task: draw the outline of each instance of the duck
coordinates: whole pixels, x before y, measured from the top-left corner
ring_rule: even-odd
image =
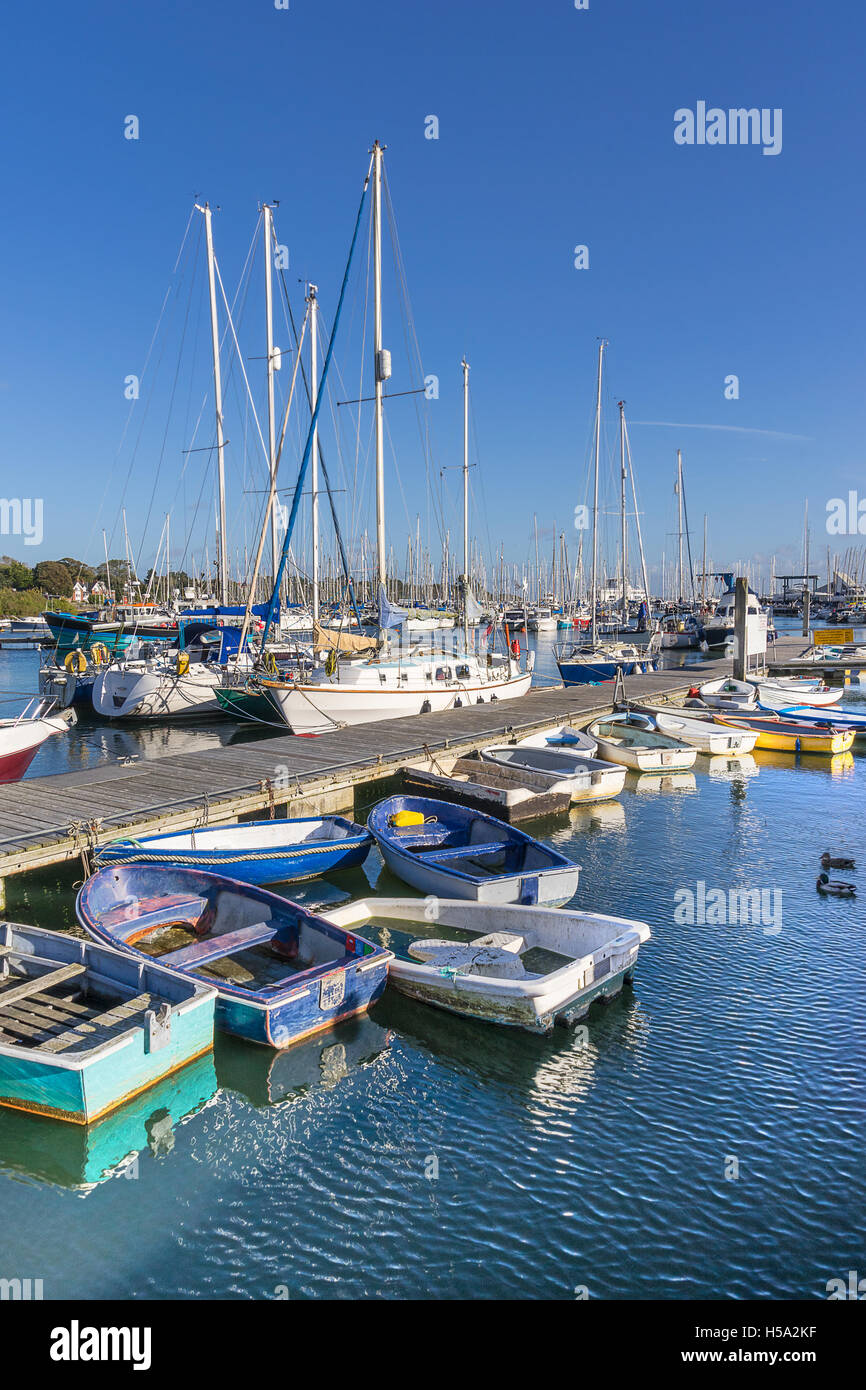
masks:
[[[856,886],[850,883],[839,881],[831,881],[826,873],[822,873],[817,880],[816,885],[817,891],[822,894],[844,897],[851,897],[856,896]]]
[[[852,870],[856,867],[854,859],[841,857],[835,858],[831,857],[829,853],[825,852],[821,857],[820,861],[824,871],[831,868],[835,869]]]

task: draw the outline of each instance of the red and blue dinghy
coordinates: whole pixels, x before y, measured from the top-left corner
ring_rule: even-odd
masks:
[[[95,939],[156,961],[165,968],[217,988],[216,1026],[224,1031],[270,1047],[284,1048],[364,1012],[384,990],[392,953],[328,922],[300,906],[263,889],[219,875],[191,869],[119,863],[97,871],[81,888],[75,908],[81,925]]]

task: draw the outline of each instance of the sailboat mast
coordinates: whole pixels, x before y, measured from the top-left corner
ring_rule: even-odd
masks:
[[[201,209],[205,219],[211,323],[218,472],[218,532],[219,602],[224,605],[228,603],[228,574],[226,533],[225,474],[222,386],[221,380],[214,252],[212,232],[212,213],[208,202]]]
[[[469,460],[469,365],[465,358],[462,360],[463,382],[463,568],[464,574],[463,597],[463,617],[464,644],[467,649],[469,640],[468,603],[470,565],[469,560],[469,499],[468,482]]]
[[[598,530],[597,521],[599,488],[600,438],[602,387],[602,369],[605,340],[599,342],[596,416],[595,443],[594,480],[592,526],[591,607],[591,644],[595,648],[597,637],[596,606],[597,584],[597,574]]]
[[[271,479],[276,475],[276,441],[274,387],[275,360],[273,334],[272,254],[273,232],[273,211],[270,205],[265,204],[263,208],[266,308],[267,387],[269,453],[269,464]],[[279,557],[276,508],[272,508],[270,523],[272,566],[272,574],[276,574]]]
[[[678,602],[682,604],[684,595],[683,590],[683,510],[682,487],[682,469],[681,450],[677,449],[677,484],[678,506]]]
[[[382,349],[382,286],[381,219],[382,147],[376,140],[373,150],[373,242],[374,264],[374,347],[376,484],[377,560],[378,582],[384,589],[387,573],[385,525],[384,469],[383,384],[391,375],[390,353]]]
[[[626,475],[625,448],[624,403],[622,400],[618,404],[620,415],[621,492],[621,580],[622,602],[622,626],[627,627],[629,616],[627,590],[626,522]]]
[[[320,563],[318,427],[316,422],[313,433],[311,464],[311,518],[312,540],[312,616],[314,622],[318,622],[320,611]],[[315,412],[318,396],[318,314],[317,285],[309,284],[308,301],[310,313],[310,357],[311,409]]]

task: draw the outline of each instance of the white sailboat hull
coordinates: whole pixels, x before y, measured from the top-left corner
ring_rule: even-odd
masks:
[[[105,718],[118,719],[140,719],[192,717],[220,713],[221,709],[214,692],[223,675],[219,669],[193,668],[183,675],[164,670],[136,669],[123,664],[102,669],[94,683],[92,698],[95,712]]]
[[[464,706],[496,700],[517,699],[527,693],[531,684],[531,673],[466,685],[452,685],[437,689],[429,683],[410,683],[408,688],[392,689],[360,686],[356,684],[318,683],[282,686],[277,683],[266,683],[270,696],[277,704],[286,722],[296,734],[321,733],[337,727],[411,716],[424,712],[438,712],[458,707],[458,701]]]

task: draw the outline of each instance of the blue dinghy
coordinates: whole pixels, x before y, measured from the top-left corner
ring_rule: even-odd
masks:
[[[335,815],[318,818],[279,819],[209,827],[180,832],[170,832],[138,839],[121,839],[101,847],[95,859],[99,867],[115,864],[144,864],[187,867],[212,872],[251,884],[286,882],[361,865],[373,844],[370,832],[345,817]]]
[[[100,869],[83,885],[75,905],[79,921],[92,937],[158,962],[187,979],[217,986],[216,1023],[224,1031],[274,1048],[284,1048],[365,1011],[384,991],[391,952],[334,926],[296,904],[263,889],[193,869],[119,864]]]
[[[449,898],[457,897],[488,904],[562,905],[571,899],[577,888],[580,869],[570,859],[510,825],[470,807],[422,797],[394,796],[374,806],[367,823],[391,872],[423,893]]]
[[[141,956],[137,958],[65,934],[4,922],[0,924],[0,1106],[80,1124],[90,1124],[212,1049],[216,990],[205,980],[180,976]]]

